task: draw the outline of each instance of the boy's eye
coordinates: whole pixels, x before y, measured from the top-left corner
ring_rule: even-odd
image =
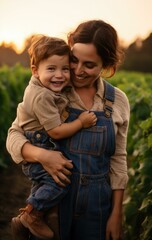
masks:
[[[65,67],[62,69],[66,72],[69,72],[70,70],[70,68],[69,67]]]
[[[48,70],[53,71],[56,69],[53,67],[49,67]]]

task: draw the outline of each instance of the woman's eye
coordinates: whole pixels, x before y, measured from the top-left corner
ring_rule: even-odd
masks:
[[[86,63],[85,66],[90,69],[92,69],[96,66],[94,64],[90,63]]]

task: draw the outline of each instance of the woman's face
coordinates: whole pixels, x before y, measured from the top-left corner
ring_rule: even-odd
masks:
[[[102,61],[101,57],[97,54],[96,47],[92,44],[75,43],[72,49],[72,59],[70,64],[71,70],[71,75],[72,81],[75,87],[81,88],[82,87],[92,87],[95,83],[95,82],[98,78],[102,69]]]

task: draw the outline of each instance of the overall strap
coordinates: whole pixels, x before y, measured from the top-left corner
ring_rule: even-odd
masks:
[[[113,110],[112,106],[114,102],[115,98],[115,89],[111,84],[104,80],[103,79],[104,87],[104,111],[105,117],[110,118],[112,114]]]

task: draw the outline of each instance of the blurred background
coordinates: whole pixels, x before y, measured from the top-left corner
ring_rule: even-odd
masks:
[[[18,208],[24,207],[26,198],[28,196],[30,187],[28,181],[23,175],[20,166],[15,164],[11,159],[5,147],[7,131],[15,117],[17,104],[22,101],[23,92],[30,78],[29,59],[27,52],[32,36],[38,33],[59,37],[66,39],[67,34],[81,22],[90,19],[101,19],[111,24],[117,30],[121,47],[125,54],[125,58],[114,77],[108,79],[113,85],[118,87],[124,91],[128,96],[131,108],[131,114],[127,148],[128,154],[128,167],[129,181],[124,200],[124,240],[152,240],[152,179],[151,175],[152,167],[152,0],[93,0],[63,0],[25,0],[0,0],[0,102],[0,111],[1,115],[0,120],[0,174],[1,178],[0,185],[0,240],[12,240],[11,234],[10,223],[12,217],[18,214]]]

